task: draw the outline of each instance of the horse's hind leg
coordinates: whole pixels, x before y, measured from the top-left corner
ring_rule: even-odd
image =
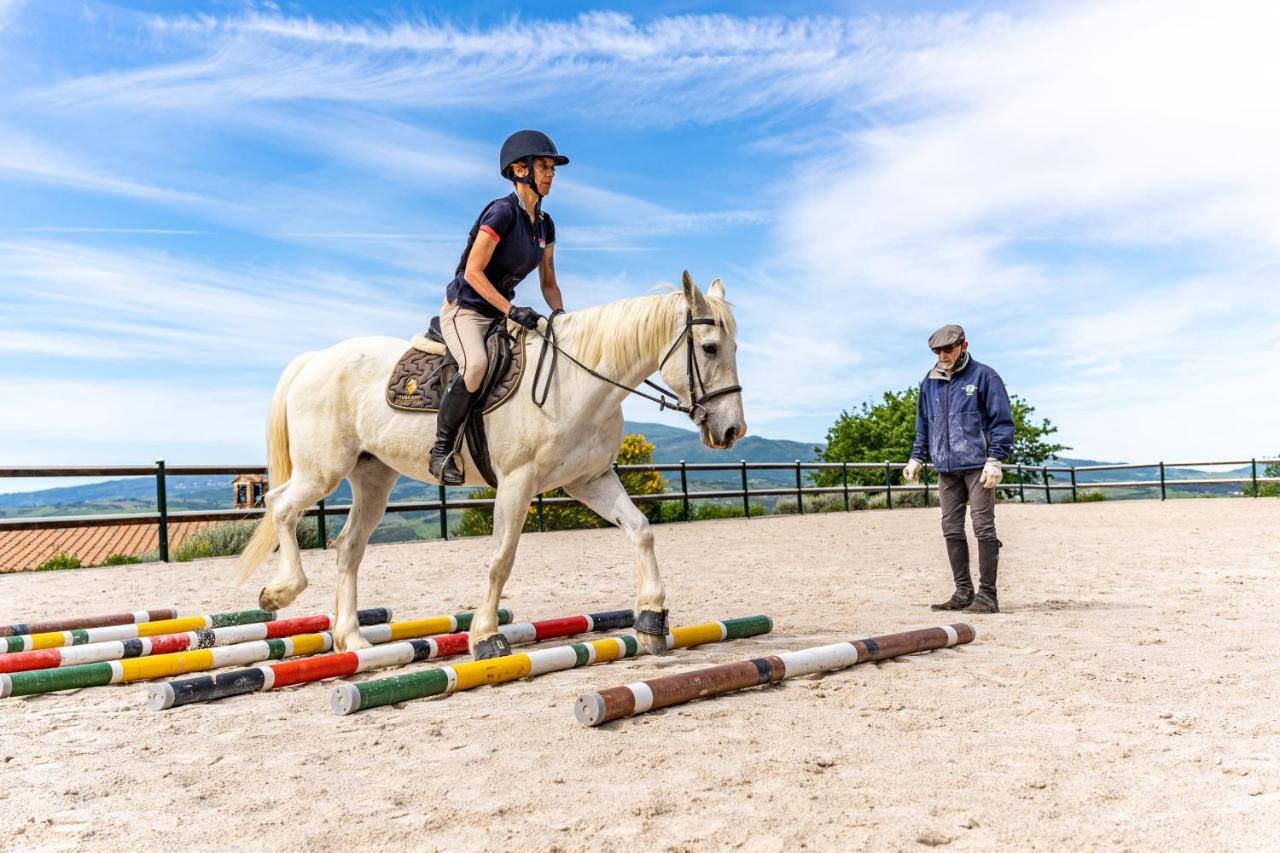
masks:
[[[605,519],[623,529],[636,549],[637,561],[636,635],[638,643],[648,652],[659,655],[666,654],[665,588],[659,572],[654,549],[654,539],[647,517],[635,506],[615,473],[610,470],[595,479],[565,488],[568,493]]]
[[[333,630],[334,646],[337,651],[353,651],[371,645],[360,633],[357,617],[357,575],[369,537],[384,515],[389,495],[399,476],[397,472],[372,456],[364,456],[348,476],[353,496],[350,514],[336,542],[338,573],[336,592],[335,621]]]
[[[302,565],[296,538],[297,525],[304,512],[336,487],[339,478],[322,478],[296,469],[285,484],[269,491],[265,498],[267,513],[264,523],[268,521],[275,525],[279,541],[279,567],[275,576],[260,592],[259,605],[262,609],[274,612],[291,604],[308,584]]]
[[[500,656],[508,645],[498,629],[498,607],[503,587],[509,576],[534,489],[533,477],[523,471],[514,473],[501,481],[495,496],[493,537],[496,544],[490,563],[488,591],[480,607],[474,615],[469,638],[470,649],[478,659]]]

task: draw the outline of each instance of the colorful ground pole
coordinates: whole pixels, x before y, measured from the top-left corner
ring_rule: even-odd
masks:
[[[172,619],[177,617],[177,607],[162,608],[83,617],[74,617],[0,626],[0,638],[20,635],[62,631],[81,628],[89,628],[120,625]]]
[[[351,652],[330,654],[156,684],[149,688],[148,704],[152,709],[158,710],[354,674],[373,669],[401,665],[468,653],[468,634],[463,632],[401,642]],[[598,631],[608,631],[631,627],[634,621],[634,612],[629,609],[502,626],[500,630],[513,645]]]
[[[400,676],[335,686],[329,701],[335,714],[346,715],[370,708],[432,696],[448,694],[488,684],[496,684],[533,676],[636,656],[640,647],[633,636],[623,636],[538,650],[502,657],[425,670]],[[667,636],[667,648],[674,649],[765,634],[772,630],[772,620],[764,614],[675,628]]]
[[[814,673],[838,670],[869,661],[875,661],[972,642],[975,637],[974,629],[967,623],[949,625],[839,643],[700,669],[582,695],[575,704],[574,711],[579,723],[595,726],[620,718],[691,701]]]
[[[329,615],[312,615],[274,621],[147,637],[0,655],[0,673],[11,673],[171,653],[330,630],[333,618]],[[358,624],[365,626],[385,623],[391,618],[391,610],[380,607],[357,611]]]
[[[129,639],[255,623],[270,622],[276,619],[276,613],[260,610],[248,610],[204,615],[196,615],[156,621],[82,629],[9,636],[0,643],[0,653],[10,653]]]
[[[265,640],[207,649],[9,674],[0,674],[0,698],[53,692],[61,690],[137,681],[180,675],[228,666],[243,666],[261,661],[328,652],[332,647],[332,637],[329,631]],[[387,642],[400,636],[415,637],[456,631],[461,626],[470,624],[471,612],[406,622],[371,625],[360,629],[362,635],[371,642]],[[500,621],[510,621],[510,612],[499,610]]]

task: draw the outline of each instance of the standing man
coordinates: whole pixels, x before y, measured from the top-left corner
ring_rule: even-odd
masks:
[[[1000,543],[994,523],[995,488],[1003,478],[1001,463],[1009,457],[1014,437],[1014,426],[1008,394],[998,373],[970,357],[964,331],[959,325],[944,325],[930,336],[928,344],[938,361],[921,383],[916,416],[916,440],[903,474],[906,481],[916,482],[926,460],[931,459],[938,473],[943,532],[956,589],[948,601],[930,606],[934,610],[963,610],[970,613],[994,613],[999,612],[996,585]],[[966,502],[969,506],[979,553],[979,589],[975,596],[970,570],[970,557],[964,519]]]

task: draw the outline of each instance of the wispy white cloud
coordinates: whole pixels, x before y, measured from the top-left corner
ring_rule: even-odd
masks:
[[[299,352],[328,345],[346,337],[380,333],[407,335],[413,330],[405,325],[404,309],[385,288],[316,268],[287,270],[232,263],[200,263],[153,251],[100,250],[66,243],[0,242],[0,265],[5,271],[4,311],[0,321],[0,350],[46,356],[62,353],[108,359],[199,364],[280,365]]]
[[[727,16],[671,16],[643,23],[617,13],[599,11],[566,21],[513,21],[488,28],[465,28],[413,19],[379,25],[331,23],[276,14],[249,13],[240,16],[152,19],[152,30],[164,38],[184,39],[207,50],[199,58],[76,80],[42,96],[64,101],[108,99],[137,106],[179,108],[200,104],[320,98],[366,104],[492,108],[495,92],[507,90],[518,79],[523,100],[551,99],[589,114],[664,124],[708,122],[783,105],[794,107],[817,103],[847,89],[848,79],[874,58],[882,34],[879,21],[835,18],[742,18]],[[897,26],[899,38],[910,37],[914,25]]]
[[[0,33],[2,33],[11,26],[21,12],[26,0],[0,0]]]

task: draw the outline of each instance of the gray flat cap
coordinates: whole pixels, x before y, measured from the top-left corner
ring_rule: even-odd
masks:
[[[928,340],[928,345],[931,349],[937,347],[941,347],[965,341],[965,332],[961,326],[953,324],[949,324],[941,327],[932,334]]]

